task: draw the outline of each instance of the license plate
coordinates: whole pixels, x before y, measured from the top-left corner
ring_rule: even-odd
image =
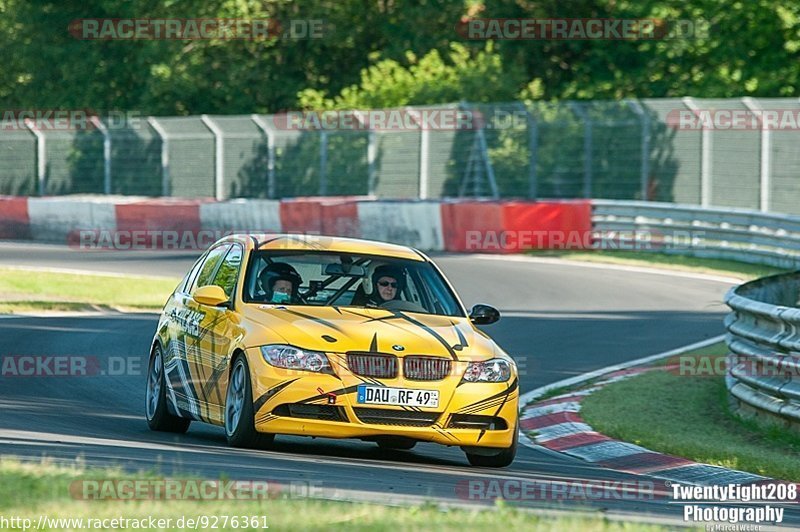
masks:
[[[378,386],[359,385],[357,391],[357,403],[362,404],[379,404],[401,406],[436,408],[439,402],[439,392],[435,390],[427,390],[381,387]]]

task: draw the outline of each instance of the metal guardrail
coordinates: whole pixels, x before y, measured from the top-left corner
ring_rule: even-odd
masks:
[[[697,206],[642,202],[595,200],[593,204],[594,243],[598,247],[648,250],[704,257],[722,258],[793,269],[800,268],[800,217],[737,209],[703,208]],[[741,413],[768,414],[786,424],[800,424],[800,272],[765,277],[733,288],[725,295],[725,302],[733,311],[725,318],[726,338],[730,353],[727,359],[726,387]]]
[[[725,325],[728,332],[726,341],[731,352],[728,358],[726,384],[731,396],[743,406],[762,412],[766,412],[792,423],[800,423],[800,308],[797,308],[800,291],[800,272],[762,278],[731,289],[724,300],[734,311],[725,318]]]
[[[593,200],[593,221],[595,246],[604,249],[626,249],[663,252],[710,258],[719,258],[791,269],[800,268],[800,216],[773,214],[743,209],[729,208],[704,208],[694,205],[631,201]]]

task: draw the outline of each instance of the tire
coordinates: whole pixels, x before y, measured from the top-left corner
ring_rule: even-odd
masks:
[[[499,453],[495,455],[488,455],[465,452],[467,459],[472,466],[497,468],[506,467],[512,464],[516,455],[518,443],[518,425],[515,425],[514,437],[510,447],[503,449],[499,449]]]
[[[403,438],[388,438],[384,439],[380,439],[376,441],[377,445],[382,449],[389,450],[409,450],[413,449],[417,445],[417,441],[409,439]]]
[[[224,412],[224,417],[226,437],[229,445],[239,448],[253,448],[257,449],[268,447],[274,439],[274,435],[257,432],[254,425],[255,417],[249,368],[245,356],[240,354],[235,359],[231,370]]]
[[[145,414],[150,430],[177,433],[184,433],[188,430],[191,420],[174,415],[169,412],[166,401],[166,391],[164,365],[161,346],[157,344],[154,349],[149,361],[145,405]]]

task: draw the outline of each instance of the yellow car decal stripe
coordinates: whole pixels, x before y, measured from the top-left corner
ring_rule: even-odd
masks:
[[[504,390],[494,395],[472,404],[465,406],[458,410],[458,413],[469,413],[472,411],[477,411],[485,409],[487,404],[492,403],[499,398],[509,397],[517,389],[518,383],[518,379],[516,379]]]
[[[340,333],[344,332],[341,327],[327,320],[290,309],[286,308],[284,311],[291,314],[314,321],[315,322],[333,329]]]
[[[284,382],[270,389],[254,401],[254,412],[258,412],[264,405],[268,401],[277,394],[291,384],[299,379],[297,378]]]
[[[441,335],[431,328],[419,321],[404,314],[400,314],[401,318],[419,327],[424,330],[436,339],[445,348],[452,358],[453,360],[458,361],[458,356],[453,348]]]

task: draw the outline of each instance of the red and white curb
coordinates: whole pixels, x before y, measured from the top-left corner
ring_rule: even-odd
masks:
[[[235,232],[307,234],[371,239],[410,246],[426,251],[519,253],[531,248],[583,248],[592,244],[592,205],[590,200],[492,201],[448,200],[387,200],[361,196],[289,198],[278,200],[241,199],[216,202],[208,198],[150,198],[119,196],[81,196],[21,197],[0,195],[0,239],[66,243],[81,249],[163,249],[196,251],[205,249],[222,236]]]
[[[621,472],[646,475],[683,484],[706,485],[749,484],[766,482],[773,480],[759,475],[691,461],[687,459],[654,452],[637,445],[613,439],[596,431],[580,417],[581,403],[586,397],[608,384],[661,368],[642,367],[651,362],[717,343],[725,337],[719,336],[709,340],[621,365],[600,370],[541,388],[525,394],[521,399],[520,428],[523,436],[522,443],[537,449],[543,449],[580,459],[600,467]],[[571,386],[576,387],[600,378],[588,388],[568,392],[540,401],[535,399],[553,390]]]

